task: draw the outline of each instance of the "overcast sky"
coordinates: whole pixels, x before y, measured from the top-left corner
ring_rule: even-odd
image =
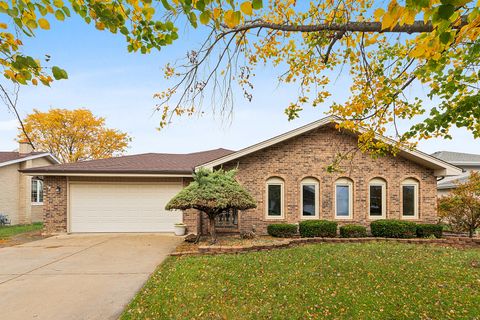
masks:
[[[185,56],[186,50],[198,48],[204,34],[200,32],[180,34],[181,40],[159,52],[146,55],[128,53],[122,36],[98,31],[73,17],[63,23],[59,22],[52,24],[52,31],[38,31],[37,37],[23,39],[26,46],[25,52],[36,57],[42,57],[45,53],[51,56],[52,64],[60,66],[67,70],[70,79],[56,82],[50,87],[21,87],[19,101],[19,110],[23,118],[34,109],[45,110],[52,108],[88,108],[96,115],[106,117],[108,126],[127,132],[134,138],[128,153],[163,152],[184,153],[221,147],[232,149],[239,149],[295,128],[323,117],[331,101],[342,102],[348,94],[347,81],[341,77],[337,81],[330,100],[322,106],[305,109],[300,118],[289,122],[282,111],[297,93],[296,89],[277,85],[278,70],[257,69],[253,101],[249,103],[240,96],[236,100],[233,118],[228,120],[213,116],[205,103],[205,115],[177,120],[167,128],[157,131],[160,114],[153,112],[155,101],[152,96],[166,87],[161,68],[168,62]],[[474,140],[470,133],[458,129],[453,131],[453,140],[433,139],[419,143],[419,149],[428,153],[443,150],[480,153],[480,140]],[[0,150],[12,150],[16,148],[17,123],[13,114],[9,113],[4,105],[0,105]],[[416,87],[406,93],[424,98],[423,88]],[[403,131],[410,125],[404,122],[399,126]],[[432,103],[427,101],[424,106],[429,107]]]

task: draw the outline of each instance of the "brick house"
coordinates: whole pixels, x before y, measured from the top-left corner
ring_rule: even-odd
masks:
[[[202,167],[213,168],[238,168],[237,179],[257,199],[257,208],[240,212],[227,212],[216,221],[220,231],[236,232],[254,230],[258,233],[265,233],[267,224],[282,222],[295,223],[305,219],[327,219],[337,221],[341,224],[356,223],[367,225],[373,220],[383,218],[405,219],[422,222],[436,222],[436,187],[438,177],[460,175],[461,169],[417,150],[402,150],[395,156],[387,156],[375,159],[360,152],[353,152],[352,161],[342,163],[339,171],[328,173],[326,168],[339,153],[356,151],[357,139],[356,134],[335,129],[335,118],[328,117],[268,140],[235,152],[223,149],[187,154],[145,154],[59,165],[23,170],[28,174],[45,176],[45,198],[44,219],[47,232],[147,232],[172,231],[173,223],[183,221],[191,232],[196,232],[197,216],[193,209],[182,212],[165,211],[164,206],[173,195],[190,182],[194,170]]]

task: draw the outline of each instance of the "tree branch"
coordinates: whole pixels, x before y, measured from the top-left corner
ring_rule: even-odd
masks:
[[[223,33],[226,34],[234,32],[246,31],[252,29],[263,28],[288,32],[300,32],[304,33],[326,31],[349,32],[367,32],[382,33],[386,32],[397,33],[406,33],[410,34],[415,33],[427,33],[432,32],[434,28],[431,22],[417,21],[411,24],[397,25],[392,28],[382,29],[382,22],[363,22],[351,21],[344,23],[326,23],[307,25],[282,24],[272,23],[261,20],[262,21],[255,21],[238,26],[234,28],[229,28]],[[455,29],[459,29],[468,23],[466,16],[461,16],[461,22],[457,25],[451,27]]]

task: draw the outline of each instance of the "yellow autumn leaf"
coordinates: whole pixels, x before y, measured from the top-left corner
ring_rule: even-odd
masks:
[[[233,10],[227,10],[229,11],[225,12],[224,19],[224,21],[229,28],[232,28],[238,25],[239,21],[239,17],[237,16]]]
[[[415,49],[410,52],[409,56],[413,58],[417,58],[423,56],[425,53],[425,49],[421,46],[416,46]]]
[[[7,29],[8,27],[6,23],[0,23],[0,28],[3,29]]]
[[[41,29],[48,30],[50,29],[50,25],[48,21],[49,20],[43,19],[45,18],[40,18],[38,21],[38,23]]]
[[[385,12],[383,8],[379,8],[374,11],[374,17],[376,21],[379,21],[381,17],[385,14]]]
[[[247,2],[243,2],[240,6],[241,11],[245,14],[248,15],[252,15],[252,3],[249,1],[245,1]]]
[[[213,14],[213,18],[216,19],[220,16],[221,12],[221,9],[220,9],[216,7],[215,9],[214,7]]]
[[[394,20],[388,11],[383,17],[382,22],[382,30],[384,30],[392,27],[392,26],[394,22]]]
[[[403,22],[406,24],[410,25],[414,23],[416,15],[416,12],[413,10],[406,10],[403,16]]]

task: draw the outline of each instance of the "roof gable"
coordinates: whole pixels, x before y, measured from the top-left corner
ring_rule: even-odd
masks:
[[[195,170],[201,167],[212,168],[221,165],[230,161],[235,160],[247,155],[290,139],[296,137],[312,130],[332,124],[338,123],[339,119],[333,116],[329,116],[313,122],[304,126],[298,128],[245,148],[209,162],[204,163],[196,167]],[[435,176],[452,176],[460,174],[463,170],[449,163],[431,156],[416,149],[401,149],[399,155],[407,159],[423,166],[434,170]],[[393,145],[396,141],[377,134],[376,138],[388,144]],[[364,132],[361,128],[359,131]]]
[[[40,158],[44,157],[48,159],[52,164],[58,164],[59,162],[54,156],[49,153],[45,152],[34,152],[26,154],[22,154],[18,152],[14,151],[10,152],[6,152],[0,151],[0,167],[22,162],[26,161]]]

